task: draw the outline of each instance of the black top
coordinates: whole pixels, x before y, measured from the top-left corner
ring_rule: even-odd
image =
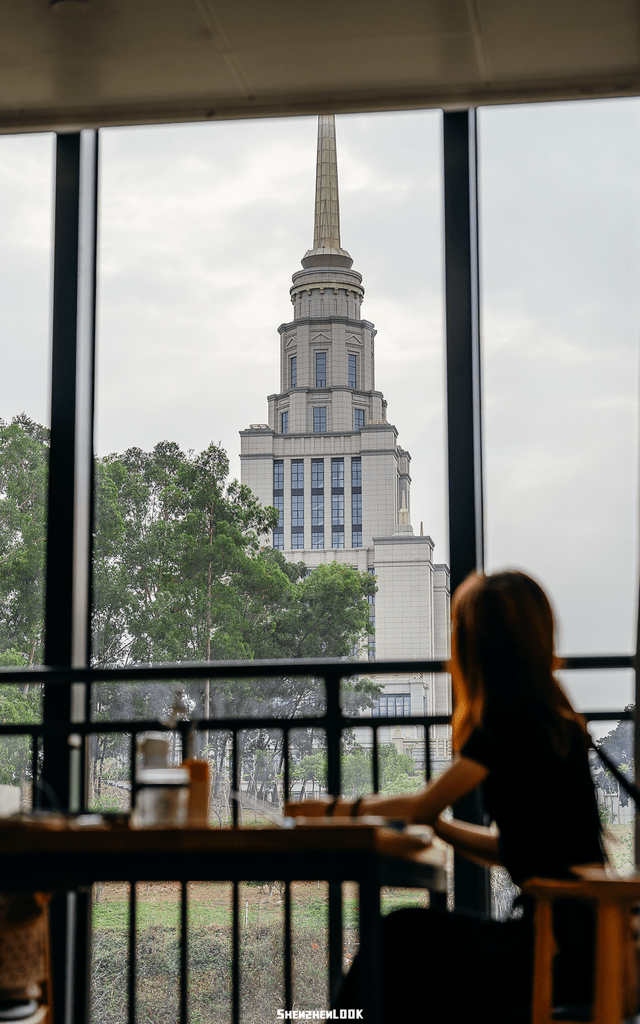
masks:
[[[507,721],[503,716],[493,716],[481,726],[475,729],[461,750],[461,755],[486,767],[490,773],[484,784],[485,807],[500,829],[500,857],[515,883],[519,885],[531,876],[567,878],[570,865],[603,861],[600,824],[594,788],[589,769],[587,748],[580,728],[572,722],[570,746],[565,757],[558,754],[547,735],[528,729],[526,722]]]

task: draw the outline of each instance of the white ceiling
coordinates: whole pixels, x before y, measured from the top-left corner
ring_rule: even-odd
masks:
[[[640,92],[640,17],[636,0],[322,0],[114,0],[67,0],[50,6],[49,0],[2,0],[0,7],[0,132],[183,120],[217,119],[333,111],[443,106],[449,109],[477,104],[598,96],[632,95]]]

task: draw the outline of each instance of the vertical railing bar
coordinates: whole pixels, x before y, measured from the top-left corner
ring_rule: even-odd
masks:
[[[130,800],[130,810],[133,811],[136,805],[137,799],[137,774],[136,770],[137,748],[137,733],[134,729],[130,735],[130,791],[131,795]]]
[[[232,729],[232,789],[236,792],[240,793],[238,765],[238,744],[237,729]],[[232,802],[232,810],[233,828],[238,827],[239,809],[238,801],[235,798]]]
[[[342,979],[343,915],[342,881],[330,881],[329,886],[329,991],[331,1002],[335,998],[338,986]]]
[[[136,1024],[136,989],[137,977],[136,962],[137,898],[136,880],[129,881],[130,888],[129,899],[129,929],[128,942],[129,964],[128,987],[128,1024]]]
[[[342,731],[342,712],[340,706],[340,675],[334,672],[328,672],[325,677],[326,707],[327,765],[327,786],[329,794],[338,797],[341,792],[341,767],[340,754]]]
[[[240,966],[239,962],[240,956],[239,911],[239,883],[234,880],[232,895],[232,1024],[240,1024]]]
[[[283,727],[283,763],[284,771],[283,778],[284,800],[287,801],[290,797],[290,776],[289,753],[289,727]]]
[[[289,878],[285,881],[284,904],[284,988],[285,1010],[292,1010],[293,993],[292,978],[292,940],[291,917],[291,884]]]
[[[373,734],[372,745],[372,778],[373,790],[376,794],[379,790],[379,759],[378,736],[378,727],[373,725],[372,730]]]
[[[431,726],[425,726],[425,776],[426,782],[430,781],[432,773],[431,752]]]
[[[188,997],[189,993],[188,986],[188,883],[182,879],[181,884],[180,925],[180,1024],[188,1024]]]
[[[38,764],[39,742],[38,744],[39,735],[36,731],[31,734],[32,744],[31,749],[32,787],[32,809],[35,810],[39,808],[40,804],[40,795],[38,783]]]

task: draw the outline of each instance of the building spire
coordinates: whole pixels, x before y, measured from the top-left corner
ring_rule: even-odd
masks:
[[[318,266],[340,266],[350,268],[353,261],[347,252],[340,247],[340,224],[335,121],[335,115],[320,115],[318,121],[318,135],[313,249],[308,251],[302,261],[303,268]]]

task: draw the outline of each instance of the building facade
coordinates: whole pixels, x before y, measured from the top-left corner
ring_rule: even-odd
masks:
[[[268,396],[268,423],[253,424],[241,433],[241,477],[261,501],[280,510],[280,520],[273,533],[273,545],[292,561],[302,561],[311,569],[329,561],[341,561],[375,575],[378,590],[372,602],[372,633],[364,659],[428,659],[448,656],[449,567],[434,562],[434,544],[429,536],[415,534],[411,525],[410,456],[398,443],[398,430],[387,418],[387,404],[375,380],[375,326],[360,316],[365,288],[348,252],[341,248],[335,122],[333,114],[319,117],[313,249],[306,252],[290,290],[294,319],[280,326],[280,378],[278,391]],[[384,692],[371,714],[405,718],[412,714],[440,714],[449,712],[449,687],[445,675],[384,676]],[[400,723],[380,730],[379,742],[395,742],[401,752],[410,752],[418,764],[424,760],[424,742],[417,727]],[[450,750],[447,727],[432,727],[432,758],[445,760]],[[363,730],[359,740],[366,744],[369,732]]]

